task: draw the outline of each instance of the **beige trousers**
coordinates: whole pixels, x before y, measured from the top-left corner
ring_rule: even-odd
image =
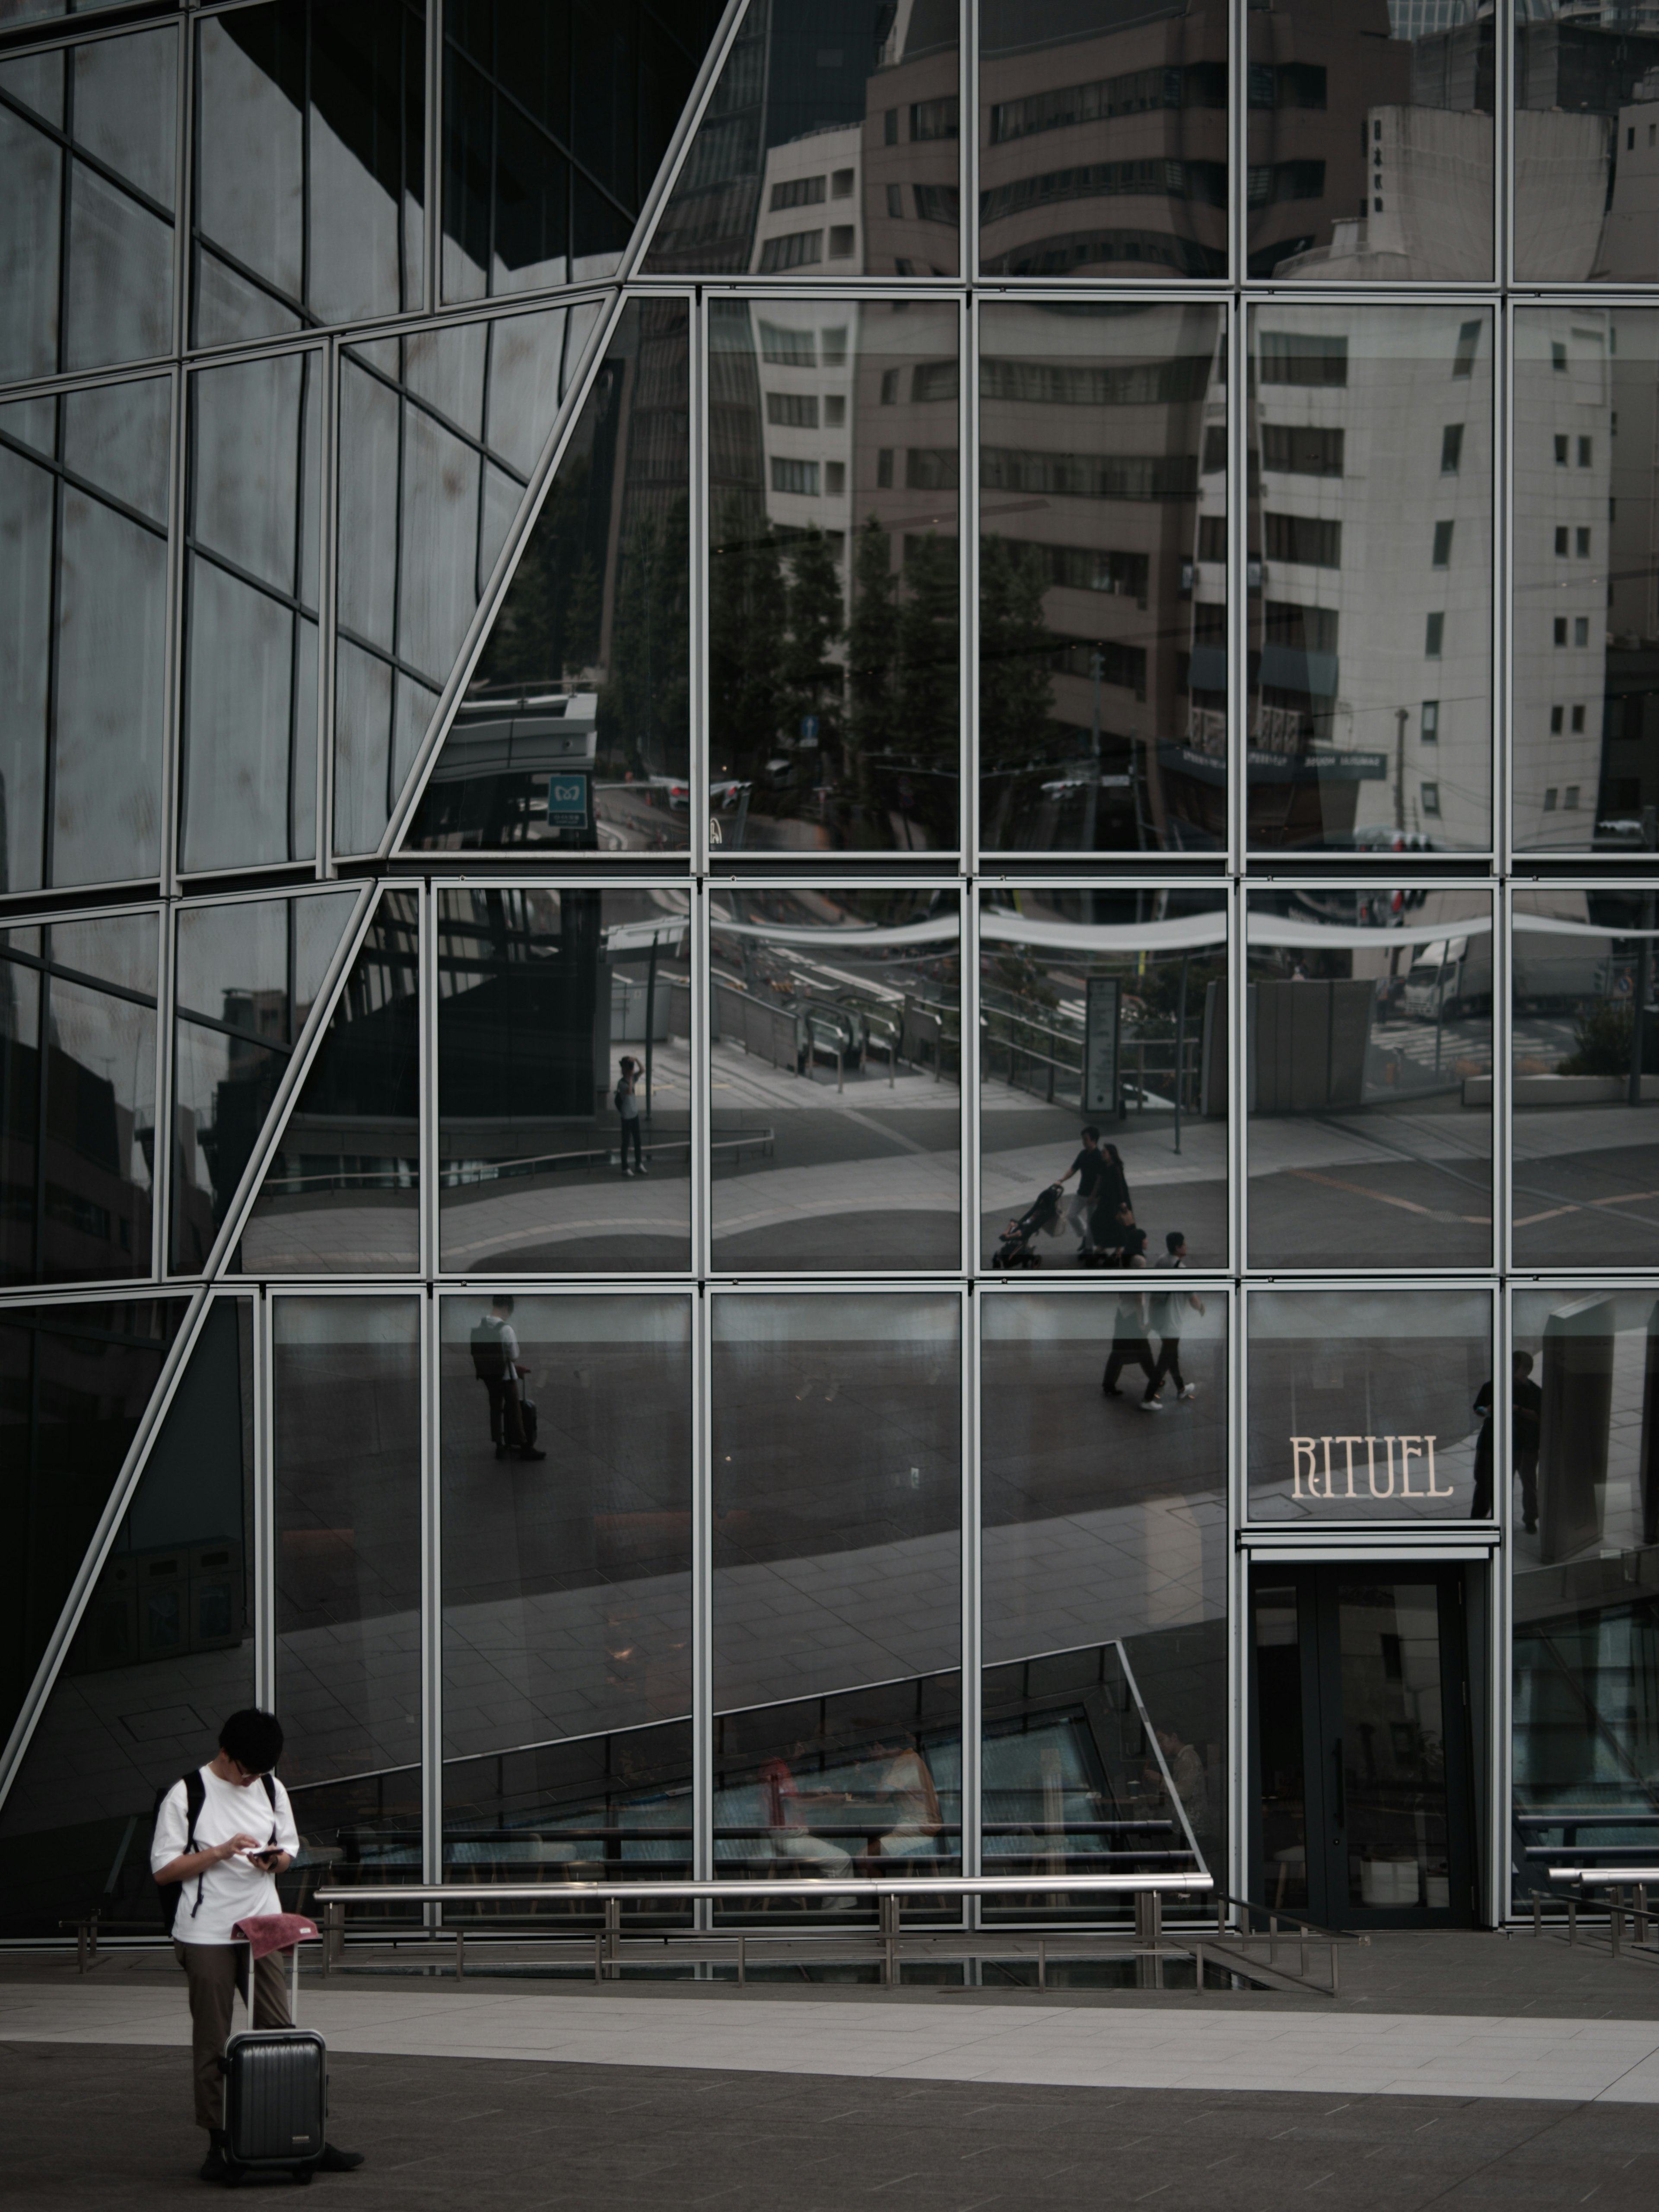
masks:
[[[234,2001],[239,1993],[246,2002],[247,1944],[240,1942],[226,1945],[188,1944],[174,1942],[175,1954],[186,1974],[192,2027],[192,2058],[195,2087],[195,2116],[198,2125],[210,2131],[223,2125],[223,2081],[218,2066],[232,2027]],[[257,1960],[254,1969],[254,2026],[262,2028],[291,2026],[287,1992],[287,1954],[273,1952]]]

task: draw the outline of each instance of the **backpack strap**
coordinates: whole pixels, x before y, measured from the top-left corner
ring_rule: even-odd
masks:
[[[205,1802],[205,1788],[199,1768],[192,1770],[184,1779],[187,1831],[185,1850],[187,1854],[194,1853],[198,1849],[194,1831]],[[191,1917],[195,1917],[201,1905],[206,1869],[203,1869],[198,1878],[195,1902],[191,1908]]]
[[[270,1845],[276,1846],[277,1839],[277,1813],[275,1783],[272,1775],[267,1771],[259,1777],[269,1802],[272,1818],[272,1822]]]

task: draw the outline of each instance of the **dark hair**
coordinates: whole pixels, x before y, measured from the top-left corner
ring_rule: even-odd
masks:
[[[1166,1233],[1166,1249],[1172,1253],[1182,1248],[1186,1242],[1184,1232],[1171,1231]]]
[[[1091,1139],[1098,1143],[1100,1134],[1099,1128],[1092,1124],[1082,1127],[1081,1135],[1084,1139]]]
[[[493,1310],[507,1314],[511,1314],[514,1308],[514,1301],[511,1295],[502,1292],[492,1295],[491,1304]]]
[[[1144,1251],[1146,1241],[1146,1232],[1139,1227],[1130,1227],[1126,1233],[1125,1252],[1127,1256],[1136,1256]]]
[[[265,1773],[273,1769],[281,1757],[284,1739],[282,1727],[275,1714],[256,1708],[246,1708],[232,1714],[222,1725],[218,1740],[220,1748],[240,1766],[256,1773]]]
[[[1516,1351],[1513,1356],[1513,1363],[1521,1368],[1525,1374],[1531,1374],[1534,1364],[1533,1354],[1524,1351]]]

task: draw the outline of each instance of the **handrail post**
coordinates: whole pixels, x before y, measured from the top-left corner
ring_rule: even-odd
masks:
[[[457,1926],[454,1937],[455,1951],[455,1972],[458,1982],[463,1979],[465,1975],[464,1933],[460,1927]]]
[[[1567,1901],[1567,1912],[1570,1945],[1576,1946],[1577,1942],[1577,1906],[1576,1895],[1570,1895]]]
[[[1646,1945],[1649,1936],[1649,1921],[1646,1883],[1638,1882],[1635,1891],[1635,1923],[1633,1941],[1639,1945]]]
[[[619,1951],[621,1899],[613,1897],[605,1899],[605,1948],[607,1978],[619,1978]]]

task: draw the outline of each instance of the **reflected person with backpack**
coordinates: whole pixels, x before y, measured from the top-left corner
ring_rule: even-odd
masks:
[[[249,1944],[232,1933],[238,1922],[283,1911],[274,1877],[291,1865],[300,1846],[288,1793],[271,1771],[281,1755],[284,1735],[274,1714],[249,1707],[224,1722],[214,1759],[173,1784],[158,1806],[149,1860],[177,1959],[188,1978],[196,2121],[211,2137],[200,2178],[228,2182],[234,2177],[226,2155],[222,2060],[231,2028],[235,1997],[241,1994],[255,2028],[290,2026],[281,1953],[270,1952],[254,1963],[252,1992],[248,1984]],[[362,2155],[326,2145],[320,2161],[321,2171],[349,2171],[362,2164]]]
[[[472,1328],[469,1340],[475,1374],[488,1393],[491,1442],[498,1462],[512,1455],[524,1461],[544,1461],[546,1453],[535,1448],[535,1409],[521,1387],[529,1370],[520,1359],[519,1343],[511,1322],[514,1300],[507,1294],[496,1294],[489,1310]]]

